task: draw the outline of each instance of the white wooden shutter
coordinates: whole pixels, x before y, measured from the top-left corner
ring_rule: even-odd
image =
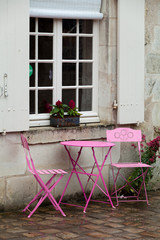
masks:
[[[29,0],[0,0],[0,66],[0,132],[7,132],[25,130],[29,129],[29,62],[29,39],[28,35],[29,31]]]
[[[118,109],[117,124],[124,124],[142,122],[144,121],[144,11],[145,13],[144,4],[144,0],[118,0],[118,87],[117,91]]]

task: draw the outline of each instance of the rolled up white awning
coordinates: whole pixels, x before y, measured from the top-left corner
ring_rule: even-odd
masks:
[[[30,0],[30,16],[33,17],[49,18],[68,19],[102,19],[103,15],[100,11],[101,5],[101,0],[44,0]]]

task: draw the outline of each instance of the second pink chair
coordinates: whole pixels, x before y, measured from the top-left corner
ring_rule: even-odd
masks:
[[[111,192],[111,196],[115,195],[117,203],[117,207],[119,204],[119,202],[138,201],[145,201],[148,205],[148,200],[146,187],[145,182],[145,178],[148,170],[151,166],[142,162],[141,159],[141,155],[140,142],[142,141],[142,137],[141,130],[134,130],[130,128],[117,128],[113,130],[108,130],[106,131],[107,137],[107,141],[112,142],[121,142],[119,143],[126,142],[137,142],[138,148],[138,157],[137,162],[133,162],[131,161],[127,162],[123,162],[113,163],[112,160],[112,155],[111,158],[111,165],[114,183],[114,185]],[[126,168],[133,169],[138,168],[141,170],[141,174],[136,178],[130,182],[126,179],[122,173],[121,169],[128,169]],[[117,195],[127,186],[128,186],[130,187],[134,193],[134,195],[128,196],[121,196]],[[140,187],[138,190],[132,187],[132,182],[135,181],[141,177],[142,178],[142,182]],[[118,176],[121,176],[124,181],[124,185],[118,188],[117,187],[117,182]],[[145,198],[146,199],[140,199],[140,197],[141,191],[144,186]],[[117,169],[117,173],[115,175],[114,169]]]

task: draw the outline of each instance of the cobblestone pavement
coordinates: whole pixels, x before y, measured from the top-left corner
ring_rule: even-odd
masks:
[[[154,239],[160,239],[160,191],[156,192],[149,192],[149,201],[151,205],[147,207],[146,203],[122,203],[115,209],[110,208],[112,206],[101,203],[90,202],[85,215],[81,208],[74,207],[70,207],[66,205],[61,205],[67,216],[63,218],[52,206],[40,207],[29,220],[26,215],[20,211],[16,212],[6,212],[0,213],[0,239],[18,239],[22,240],[31,239],[49,240],[74,239],[84,240],[99,239],[117,240],[134,239],[138,240],[147,239],[151,240]]]

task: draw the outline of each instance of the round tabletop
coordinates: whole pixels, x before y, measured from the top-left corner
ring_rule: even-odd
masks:
[[[60,144],[67,146],[83,147],[111,147],[116,145],[114,143],[99,141],[65,141],[60,143]]]

